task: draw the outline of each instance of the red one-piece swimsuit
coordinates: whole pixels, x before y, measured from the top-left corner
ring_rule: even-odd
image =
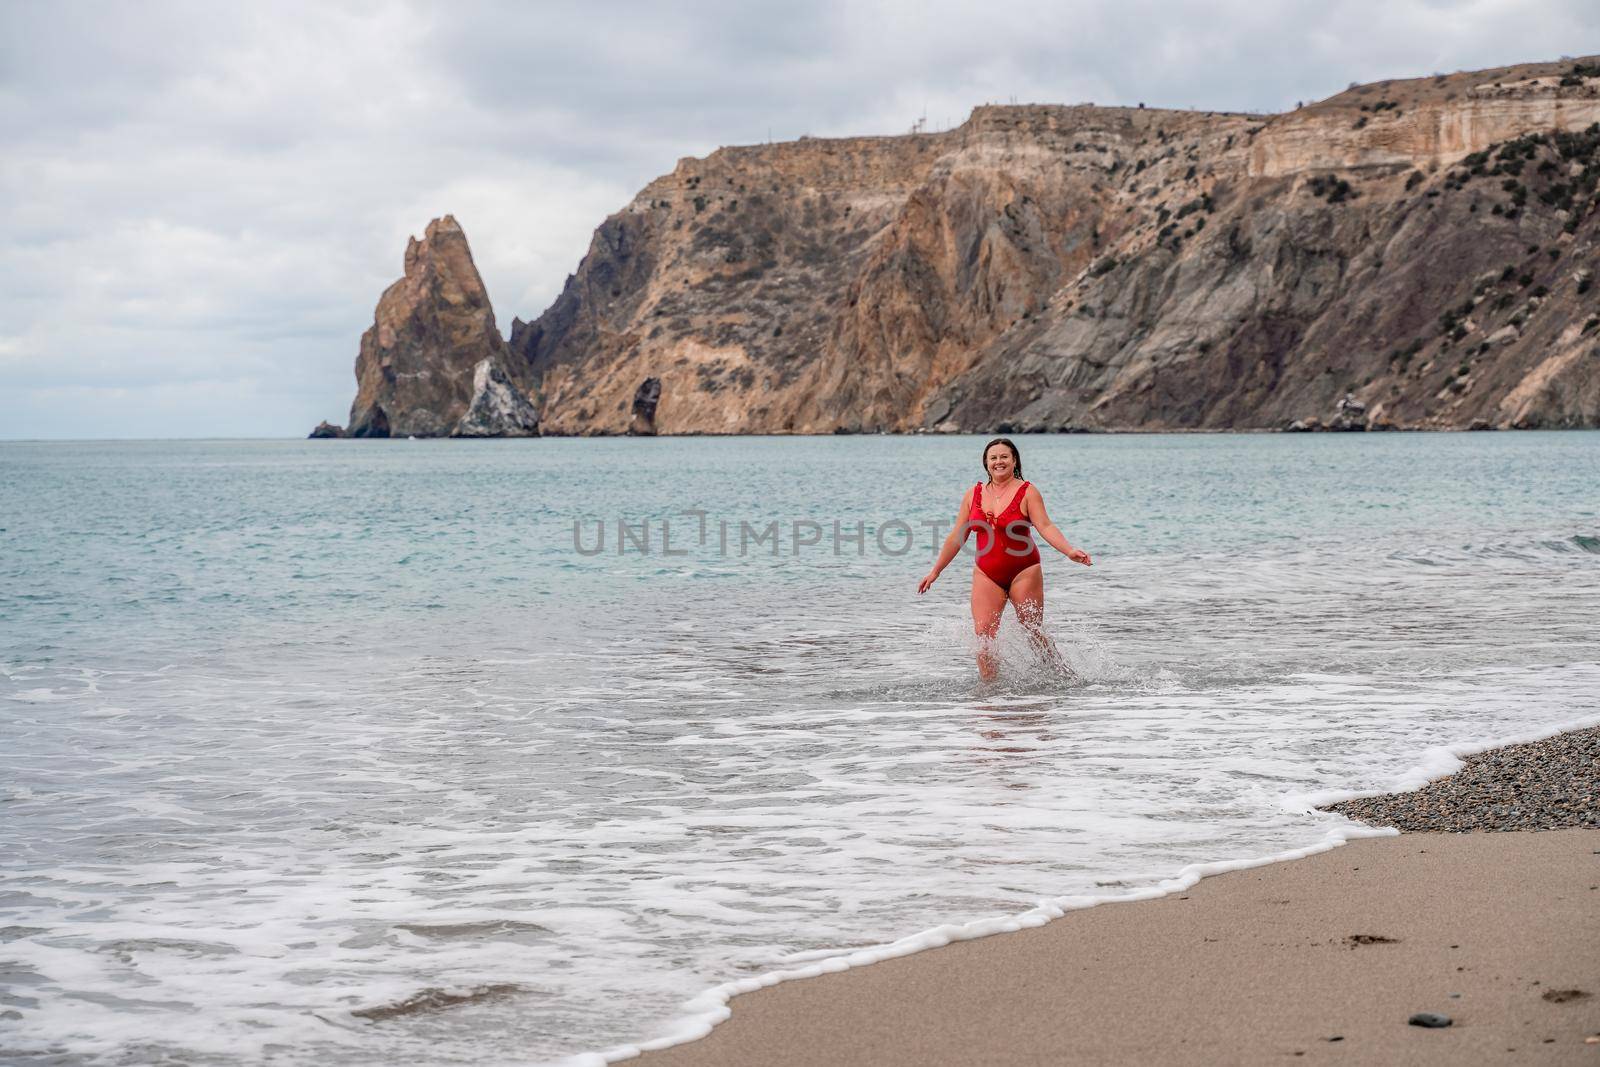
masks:
[[[982,508],[982,482],[975,486],[967,529],[968,536],[977,528],[979,535],[979,553],[975,565],[1004,590],[1009,591],[1010,585],[1021,572],[1041,561],[1040,553],[1029,532],[1032,521],[1020,512],[1020,502],[1030,483],[1023,482],[1002,511],[991,519]]]

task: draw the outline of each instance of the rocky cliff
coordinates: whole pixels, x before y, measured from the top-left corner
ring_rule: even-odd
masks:
[[[1424,427],[1600,425],[1599,293],[1592,288],[1600,137],[1600,65],[1584,59],[1365,85],[1280,116],[1077,106],[979,107],[962,127],[938,134],[822,140],[722,149],[703,159],[685,159],[603,224],[559,299],[533,322],[514,322],[510,344],[539,388],[544,433],[638,433],[636,396],[653,379],[655,433],[1257,428],[1333,422],[1347,397],[1345,425]]]
[[[1071,105],[979,107],[961,127],[937,134],[827,139],[725,149],[683,161],[603,223],[557,301],[530,323],[517,319],[504,346],[459,228],[446,217],[408,250],[406,276],[386,293],[362,345],[350,433],[450,434],[471,404],[473,369],[488,358],[519,396],[533,396],[543,433],[776,433],[1034,430],[1600,426],[1600,293],[1592,286],[1600,204],[1600,64],[1590,58],[1364,85],[1280,116]],[[512,397],[479,406],[505,414],[471,433],[531,432]]]
[[[512,358],[497,328],[489,297],[474,264],[465,234],[452,216],[430,221],[421,240],[410,239],[404,257],[404,276],[385,291],[377,304],[374,324],[363,334],[355,368],[358,387],[346,437],[530,435],[537,432],[537,415],[527,397],[531,385],[525,364]]]

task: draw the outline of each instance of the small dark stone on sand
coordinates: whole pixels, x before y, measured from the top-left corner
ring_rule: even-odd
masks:
[[[1551,989],[1543,993],[1542,999],[1552,1003],[1564,1003],[1576,1000],[1588,998],[1591,994],[1586,991],[1578,989]]]
[[[1430,1012],[1420,1012],[1411,1016],[1408,1021],[1410,1025],[1428,1028],[1440,1028],[1452,1026],[1452,1019],[1446,1015]]]
[[[1363,945],[1390,944],[1398,943],[1399,939],[1390,938],[1385,936],[1368,934],[1356,934],[1348,936],[1345,940],[1352,948]]]
[[[1335,1035],[1327,1038],[1326,1040],[1329,1042],[1339,1042],[1344,1040],[1343,1035]]]

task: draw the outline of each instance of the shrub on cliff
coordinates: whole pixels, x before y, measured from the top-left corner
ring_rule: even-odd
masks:
[[[1315,197],[1325,197],[1331,205],[1359,196],[1348,181],[1333,175],[1313,177],[1309,183],[1309,187]]]

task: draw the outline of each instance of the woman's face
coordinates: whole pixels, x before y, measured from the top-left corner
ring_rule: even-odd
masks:
[[[990,448],[986,454],[985,463],[992,479],[1002,480],[1013,473],[1015,462],[1015,458],[1011,450],[1006,445],[995,445]]]

